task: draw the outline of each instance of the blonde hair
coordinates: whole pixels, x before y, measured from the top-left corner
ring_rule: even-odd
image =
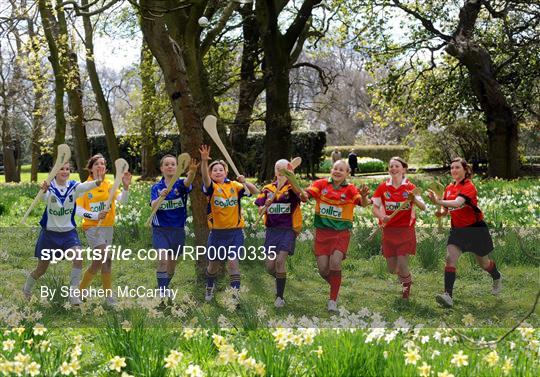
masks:
[[[337,164],[342,163],[346,166],[348,172],[352,171],[351,170],[349,163],[345,160],[342,159],[338,160],[332,165],[332,168],[334,168]]]

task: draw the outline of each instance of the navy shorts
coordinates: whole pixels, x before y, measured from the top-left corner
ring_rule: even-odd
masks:
[[[52,250],[63,250],[72,249],[77,246],[82,246],[75,228],[66,232],[60,232],[50,231],[42,228],[35,248],[35,257],[41,260],[50,258],[44,256],[43,250],[47,249]],[[60,258],[61,254],[60,252],[55,252],[55,257]]]
[[[244,234],[242,229],[215,229],[210,231],[208,239],[207,258],[212,261],[216,260],[223,261],[230,259],[238,259],[239,254],[246,253],[244,246]]]
[[[152,244],[155,249],[161,249],[170,250],[177,255],[181,255],[185,244],[185,229],[182,227],[153,227],[152,236]]]
[[[447,242],[447,246],[451,244],[456,246],[463,252],[471,252],[479,256],[487,256],[494,248],[492,240],[487,224],[483,221],[480,221],[467,227],[457,228],[451,228],[449,238]]]
[[[294,254],[296,238],[296,234],[293,229],[289,228],[270,228],[272,227],[266,229],[265,243],[264,246],[265,253],[269,254],[268,253],[269,251],[273,251],[277,254],[281,251],[286,251],[290,256]]]

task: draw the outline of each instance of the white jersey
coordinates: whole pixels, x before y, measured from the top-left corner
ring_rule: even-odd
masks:
[[[56,180],[53,180],[50,185],[48,191],[44,194],[43,199],[47,204],[45,210],[41,219],[40,224],[44,229],[57,232],[66,232],[75,228],[76,224],[74,218],[76,211],[76,199],[87,191],[97,187],[95,181],[80,183],[73,180],[68,181],[66,186],[60,186],[56,184]]]

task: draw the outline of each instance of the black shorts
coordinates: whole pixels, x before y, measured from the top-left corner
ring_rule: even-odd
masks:
[[[451,244],[456,246],[463,252],[471,252],[479,256],[486,256],[494,249],[493,242],[486,223],[482,220],[467,227],[459,228],[451,228],[449,237],[447,242],[447,246]]]

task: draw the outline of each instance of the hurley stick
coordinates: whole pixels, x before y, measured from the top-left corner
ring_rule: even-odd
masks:
[[[444,187],[437,179],[433,179],[435,180],[430,184],[429,189],[435,193],[436,193],[439,198],[442,198],[444,193]],[[439,232],[442,228],[442,219],[441,217],[437,217],[437,225]],[[441,211],[445,207],[441,206],[440,206]]]
[[[174,184],[178,179],[181,175],[187,168],[191,159],[190,155],[187,153],[183,153],[178,156],[177,161],[177,168],[176,172],[169,182],[165,190],[167,195],[171,191]],[[155,215],[159,208],[161,204],[164,200],[166,195],[164,196],[160,195],[155,206],[154,207],[151,214],[146,222],[146,226],[150,226]]]
[[[115,180],[113,186],[109,192],[109,196],[105,205],[105,210],[109,210],[112,202],[117,191],[119,187],[122,182],[122,178],[125,172],[129,171],[129,164],[124,158],[120,158],[115,161]],[[103,219],[100,219],[96,227],[100,227]]]
[[[48,176],[45,181],[49,184],[55,177],[58,172],[62,167],[65,163],[69,161],[71,157],[71,152],[69,146],[66,144],[59,144],[57,150],[57,155],[55,163]],[[45,193],[40,189],[30,206],[21,220],[21,224],[25,224],[27,218],[32,210]]]

